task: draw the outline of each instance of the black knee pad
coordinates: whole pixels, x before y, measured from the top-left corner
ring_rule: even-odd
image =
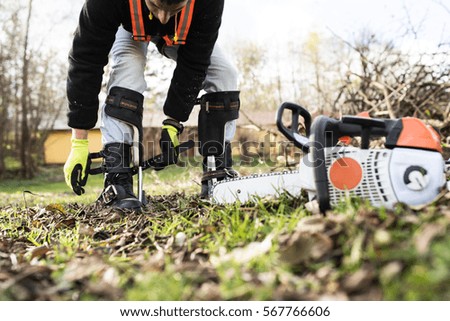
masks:
[[[139,163],[142,163],[143,151],[142,143],[143,137],[143,128],[142,124],[143,120],[143,108],[144,96],[138,92],[120,87],[112,87],[110,90],[105,102],[105,113],[109,116],[124,122],[134,127],[138,131],[139,137]]]
[[[224,154],[225,136],[225,124],[230,121],[238,119],[239,115],[240,102],[239,97],[239,91],[224,91],[205,94],[199,100],[201,107],[198,122],[199,148],[199,153],[203,156],[220,156]]]

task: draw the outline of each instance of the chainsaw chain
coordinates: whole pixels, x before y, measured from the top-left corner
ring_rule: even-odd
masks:
[[[299,174],[301,172],[298,170],[291,170],[293,171],[274,172],[272,173],[254,174],[247,176],[242,176],[234,178],[229,178],[216,182],[212,187],[210,192],[210,196],[213,196],[213,194],[215,187],[220,185],[221,184],[229,183],[230,182],[243,181],[256,178],[274,176],[278,176],[286,174],[295,174],[295,173]]]

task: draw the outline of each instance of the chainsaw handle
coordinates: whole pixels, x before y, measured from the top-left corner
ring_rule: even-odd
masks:
[[[86,169],[86,173],[89,175],[97,175],[105,172],[105,170],[102,166],[94,168],[91,168],[93,158],[94,159],[103,159],[104,157],[102,153],[102,151],[98,152],[90,153],[88,155],[88,165]]]
[[[94,153],[90,153],[88,156],[88,166],[86,170],[87,174],[94,175],[105,173],[107,172],[103,165],[95,168],[91,168],[91,164],[93,159],[101,159],[105,157],[101,151]],[[158,155],[143,162],[141,165],[142,170],[147,170],[145,169],[151,168],[156,170],[160,170],[166,167],[166,165],[161,165],[162,155]],[[190,140],[180,144],[178,147],[177,146],[179,154],[183,153],[190,149],[194,147],[195,145],[194,141]],[[138,169],[134,168],[133,171],[133,175],[138,174]]]
[[[143,170],[147,170],[145,169],[151,168],[158,171],[163,169],[167,166],[163,161],[163,156],[164,155],[160,154],[143,162],[141,166]],[[177,147],[178,151],[178,154],[184,153],[195,146],[195,144],[193,140],[188,140],[188,141],[182,143]]]
[[[276,122],[279,130],[286,138],[293,142],[295,146],[299,148],[305,153],[309,153],[309,141],[308,137],[310,134],[311,120],[311,116],[309,112],[304,108],[296,104],[288,102],[284,102],[278,109]],[[291,123],[289,128],[285,126],[283,122],[283,118],[285,110],[291,110]],[[303,123],[305,127],[306,131],[306,136],[300,134],[298,130],[299,122],[299,117],[303,117]]]

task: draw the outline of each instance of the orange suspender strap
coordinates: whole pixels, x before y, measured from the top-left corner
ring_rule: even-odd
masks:
[[[145,34],[145,30],[142,11],[141,0],[129,0],[130,9],[132,26],[133,34],[133,40],[140,41],[150,41],[151,37]]]
[[[174,38],[174,43],[182,45],[186,43],[186,40],[192,20],[194,10],[195,0],[190,0],[183,9],[181,13],[180,18],[178,25],[177,34],[175,40]]]
[[[167,46],[172,46],[175,42],[175,41],[171,39],[168,35],[166,35],[162,37],[164,40]]]

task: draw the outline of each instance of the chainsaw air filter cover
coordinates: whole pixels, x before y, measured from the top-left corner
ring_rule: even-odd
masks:
[[[400,202],[412,206],[426,204],[434,200],[445,183],[444,166],[444,160],[439,152],[403,148],[387,149],[370,149],[365,150],[352,147],[335,147],[325,149],[325,166],[328,183],[327,195],[321,195],[329,200],[329,205],[336,205],[346,197],[351,195],[367,199],[375,206],[383,206],[387,208],[393,208],[396,203]]]

